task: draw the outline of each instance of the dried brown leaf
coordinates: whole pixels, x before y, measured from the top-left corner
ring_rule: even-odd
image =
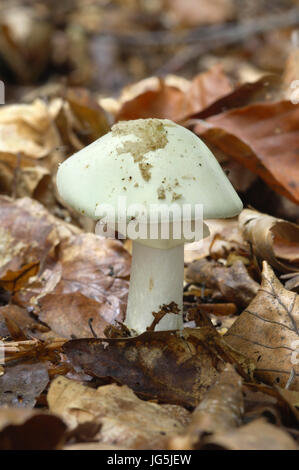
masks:
[[[196,406],[227,361],[235,364],[241,374],[248,378],[251,374],[253,364],[228,346],[212,326],[195,329],[188,328],[181,331],[147,332],[133,338],[77,340],[70,341],[63,346],[68,358],[74,366],[82,368],[86,373],[99,377],[110,377],[119,383],[126,384],[142,397],[156,399],[165,402],[188,406]]]
[[[22,337],[27,339],[28,335],[33,336],[37,335],[39,333],[47,332],[48,328],[35,320],[30,315],[26,310],[21,308],[16,305],[12,304],[0,307],[0,337],[10,336],[16,340],[21,338],[13,335],[9,324],[13,323],[22,333]]]
[[[287,432],[278,427],[268,423],[263,419],[258,419],[237,429],[222,433],[217,434],[212,437],[206,439],[206,443],[203,449],[216,450],[214,449],[231,450],[298,450],[296,443]]]
[[[239,217],[239,223],[243,233],[244,238],[251,243],[254,252],[260,259],[265,260],[272,266],[282,272],[294,272],[298,270],[299,266],[299,226],[288,221],[280,219],[248,209],[244,209]]]
[[[2,406],[33,408],[36,402],[36,399],[47,386],[49,378],[46,364],[40,363],[36,363],[34,364],[22,364],[7,366],[4,373],[0,378],[0,406]]]
[[[216,66],[208,71],[198,75],[192,80],[187,90],[183,90],[177,87],[168,85],[161,79],[158,87],[145,91],[128,101],[123,103],[116,117],[117,120],[125,120],[143,118],[165,118],[177,121],[181,121],[200,111],[221,97],[231,92],[232,88],[230,83],[220,66]]]
[[[256,362],[257,366],[255,373],[256,377],[266,383],[273,384],[280,384],[283,388],[288,382],[289,378],[293,375],[290,386],[291,390],[299,390],[299,362],[297,357],[299,340],[299,299],[297,294],[286,290],[277,279],[269,265],[265,261],[263,264],[262,285],[256,296],[232,326],[225,336],[225,340],[238,351],[245,354]]]
[[[16,201],[4,196],[0,196],[0,219],[1,223],[0,232],[1,236],[0,251],[0,276],[3,277],[10,271],[17,275],[17,271],[22,271],[24,266],[33,263],[43,263],[53,248],[58,245],[60,241],[74,233],[78,233],[79,229],[56,218],[52,215],[41,205],[32,199],[26,198],[20,199]]]
[[[202,436],[207,433],[211,434],[228,431],[236,427],[240,426],[242,416],[244,411],[242,391],[242,379],[231,365],[227,364],[226,366],[209,390],[203,399],[193,412],[191,416],[191,421],[182,434],[170,438],[168,442],[168,448],[173,449],[192,449],[197,447]]]
[[[52,382],[48,394],[48,404],[51,411],[62,418],[72,429],[83,423],[91,422],[100,424],[101,428],[97,435],[94,439],[105,445],[114,445],[128,448],[145,447],[155,448],[162,436],[166,436],[181,430],[188,423],[189,413],[184,409],[174,405],[160,405],[140,400],[127,386],[108,385],[93,389],[59,376]]]
[[[39,319],[50,326],[51,330],[62,337],[69,338],[90,338],[94,333],[98,336],[103,336],[104,330],[109,323],[105,320],[105,316],[107,317],[111,316],[111,311],[107,304],[102,304],[95,300],[89,298],[77,291],[69,294],[47,294],[39,300],[40,310]]]
[[[299,171],[297,145],[299,133],[299,106],[287,101],[282,101],[271,103],[264,103],[249,105],[243,108],[230,110],[209,118],[205,121],[196,125],[195,132],[205,139],[208,144],[212,144],[228,155],[237,160],[250,170],[258,175],[274,190],[295,202],[299,202]]]
[[[13,408],[2,408],[0,411],[0,450],[49,450],[57,448],[67,427],[59,417],[26,408],[21,409]]]
[[[253,280],[249,275],[242,261],[238,260],[233,263],[232,266],[228,267],[214,261],[209,261],[205,259],[191,263],[188,268],[186,274],[186,280],[205,285],[205,287],[216,289],[221,293],[223,299],[229,302],[232,302],[245,308],[254,297],[258,291],[259,287],[258,283]]]

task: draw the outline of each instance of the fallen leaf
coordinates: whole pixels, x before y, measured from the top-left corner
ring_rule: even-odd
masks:
[[[49,381],[48,371],[46,365],[42,363],[38,363],[34,364],[22,364],[7,366],[4,373],[0,378],[0,403],[2,407],[4,406],[33,408],[36,402],[36,399],[46,387]]]
[[[50,327],[52,331],[61,336],[67,338],[89,338],[93,336],[93,332],[98,336],[103,336],[105,328],[110,324],[104,318],[111,316],[111,312],[108,306],[89,298],[77,291],[77,292],[66,294],[47,294],[39,300],[40,310],[39,319]]]
[[[261,259],[266,261],[272,266],[282,272],[296,272],[299,268],[299,226],[288,221],[276,218],[269,215],[260,213],[256,211],[246,209],[241,212],[239,218],[239,222],[244,238],[249,241],[255,254]]]
[[[220,66],[216,66],[206,72],[200,74],[195,77],[190,84],[187,91],[172,85],[167,85],[163,79],[160,79],[157,86],[153,89],[148,89],[130,100],[123,102],[121,108],[116,116],[116,120],[124,120],[144,118],[165,118],[177,121],[181,121],[200,111],[221,97],[232,91],[232,86]]]
[[[203,138],[207,144],[212,144],[228,155],[237,160],[250,170],[260,176],[273,190],[297,203],[299,202],[299,172],[297,144],[299,133],[299,106],[287,101],[255,104],[243,108],[230,110],[209,118],[195,126],[195,132]]]
[[[80,88],[69,88],[66,93],[65,97],[69,105],[72,112],[78,121],[78,126],[77,131],[83,144],[86,145],[99,138],[110,130],[108,119],[103,110],[92,97],[90,93],[86,89]]]
[[[193,412],[191,416],[191,422],[184,430],[182,434],[172,437],[168,440],[168,448],[173,450],[178,449],[193,449],[198,447],[201,437],[205,434],[211,434],[228,431],[241,425],[244,409],[242,393],[242,380],[231,365],[227,364],[215,382],[208,391],[203,399]]]
[[[72,430],[80,424],[89,422],[101,424],[100,430],[94,439],[105,445],[114,445],[128,448],[145,447],[155,448],[162,436],[166,436],[181,430],[189,422],[189,413],[183,408],[173,405],[161,405],[140,400],[127,386],[119,386],[115,384],[102,386],[97,389],[90,388],[62,377],[58,377],[52,382],[48,394],[48,404],[51,411],[62,418]]]
[[[228,252],[235,251],[241,247],[244,251],[246,247],[239,228],[238,220],[236,217],[231,219],[212,219],[205,221],[209,228],[210,234],[209,236],[198,242],[194,242],[190,244],[185,244],[184,251],[184,259],[187,263],[210,256],[214,258],[226,258]]]
[[[58,274],[55,285],[52,284],[52,289],[49,293],[49,283],[46,283],[44,290],[39,290],[37,297],[35,292],[30,301],[33,306],[37,301],[41,309],[39,315],[40,319],[50,325],[53,330],[58,334],[68,338],[75,337],[91,337],[92,333],[89,322],[90,318],[92,322],[92,328],[97,335],[101,336],[107,324],[123,320],[125,314],[128,290],[128,283],[127,278],[129,274],[130,256],[118,241],[112,240],[102,240],[93,234],[84,233],[62,241],[57,251],[58,259],[61,269]]]
[[[0,167],[1,171],[0,182],[0,186],[3,192],[16,197],[32,196],[37,187],[45,177],[50,175],[54,168],[57,168],[58,164],[63,161],[63,154],[58,150],[61,145],[62,141],[45,101],[37,98],[33,103],[8,105],[1,107],[0,112]]]
[[[289,378],[294,374],[289,389],[299,391],[299,369],[298,352],[299,336],[298,332],[299,324],[299,299],[297,294],[286,290],[277,279],[269,265],[265,262],[263,263],[262,284],[256,296],[232,326],[224,338],[233,348],[253,359],[257,365],[255,376],[260,380],[271,385],[278,384],[282,387],[286,386]]]
[[[66,426],[59,417],[44,413],[40,411],[23,408],[2,408],[0,411],[0,450],[51,450],[57,448],[61,440],[66,429]]]
[[[0,308],[0,337],[11,336],[15,340],[20,340],[25,338],[27,339],[28,335],[33,336],[39,332],[44,332],[48,331],[48,328],[40,323],[38,323],[35,319],[31,317],[27,310],[21,308],[16,305],[11,304],[1,307]],[[21,331],[22,335],[21,337],[15,334],[10,330],[12,325],[13,331],[17,330]]]
[[[225,111],[226,111],[238,108],[243,108],[253,104],[262,103],[276,102],[283,98],[282,85],[281,76],[274,74],[268,74],[263,76],[254,82],[244,83],[238,86],[230,93],[220,98],[198,113],[191,117],[191,119],[205,119],[212,116],[220,114]]]
[[[217,434],[207,439],[203,449],[210,450],[273,450],[298,450],[296,443],[287,432],[271,424],[267,423],[265,419],[259,419],[236,429],[222,433]]]
[[[192,282],[202,284],[209,288],[217,289],[221,294],[223,299],[229,302],[233,302],[239,306],[246,307],[256,294],[259,288],[259,284],[250,277],[242,261],[235,261],[229,268],[215,261],[209,261],[205,259],[203,260],[195,261],[189,265],[186,274],[186,279]]]
[[[26,285],[29,279],[37,274],[39,270],[39,262],[34,262],[23,265],[20,270],[16,271],[7,271],[5,275],[1,277],[0,282],[0,286],[6,290],[12,293],[16,292]]]
[[[92,336],[88,319],[93,319],[95,332],[101,336],[107,323],[112,323],[116,320],[123,320],[126,307],[130,266],[130,256],[118,240],[102,240],[93,233],[81,233],[80,229],[55,217],[36,201],[26,198],[15,201],[3,196],[0,199],[1,240],[0,247],[0,285],[7,289],[13,289],[13,299],[19,306],[33,310],[38,316],[39,312],[38,302],[41,306],[41,318],[48,322],[56,333],[65,337]],[[36,270],[40,265],[40,271],[37,276]]]
[[[44,262],[51,251],[60,241],[74,233],[78,233],[79,229],[58,219],[51,214],[40,204],[32,199],[26,198],[15,200],[4,196],[0,196],[0,217],[1,223],[0,232],[1,236],[0,251],[0,276],[3,277],[10,271],[16,273],[21,270],[27,264]]]
[[[97,377],[109,377],[120,383],[128,385],[141,397],[187,406],[196,406],[215,379],[226,362],[236,364],[240,373],[248,378],[251,373],[252,364],[234,350],[230,349],[212,326],[196,329],[187,328],[182,331],[171,331],[147,332],[133,338],[109,339],[92,339],[72,340],[65,344],[63,348],[68,358],[75,367],[81,368],[87,373]]]

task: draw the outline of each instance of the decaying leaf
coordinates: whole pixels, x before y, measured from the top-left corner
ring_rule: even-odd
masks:
[[[198,329],[187,328],[182,331],[171,331],[147,332],[133,338],[109,339],[92,339],[72,340],[65,344],[63,348],[68,358],[74,366],[82,368],[86,373],[99,377],[111,377],[117,382],[127,385],[135,391],[139,396],[150,399],[158,399],[163,402],[189,406],[196,406],[224,366],[227,361],[235,364],[239,372],[249,380],[253,366],[245,357],[240,355],[234,350],[229,348],[219,334],[211,326]]]
[[[182,121],[205,108],[221,97],[232,92],[232,87],[230,82],[219,65],[214,68],[195,77],[186,89],[172,85],[168,85],[161,79],[158,84],[154,89],[147,89],[140,94],[123,103],[116,117],[117,120],[124,120],[144,118],[165,118],[177,121]]]
[[[185,262],[189,263],[193,261],[201,259],[211,255],[215,258],[226,258],[228,253],[232,251],[237,251],[241,248],[242,250],[246,249],[243,238],[240,231],[237,217],[229,219],[210,219],[206,222],[209,228],[210,234],[209,236],[200,241],[189,244],[185,244],[184,257]]]
[[[256,296],[232,326],[225,336],[226,341],[234,348],[252,358],[258,364],[255,374],[258,379],[270,384],[278,384],[283,387],[288,383],[290,376],[292,379],[289,385],[290,390],[299,390],[299,363],[298,356],[299,334],[299,298],[297,294],[286,290],[277,279],[269,265],[265,262],[263,263],[262,284]]]
[[[40,310],[39,319],[45,323],[57,334],[66,338],[88,338],[92,336],[93,332],[98,336],[103,335],[104,330],[109,323],[105,319],[105,313],[108,317],[109,310],[107,306],[85,296],[79,292],[64,294],[47,294],[39,300]]]
[[[26,309],[22,309],[16,305],[11,304],[6,306],[0,307],[0,338],[2,337],[11,336],[14,340],[18,340],[27,339],[27,336],[33,336],[39,333],[47,332],[48,328],[40,323],[30,316]]]
[[[22,271],[25,266],[31,263],[38,263],[43,262],[53,249],[60,241],[74,233],[78,233],[79,229],[58,219],[51,214],[40,203],[28,198],[19,199],[15,201],[8,197],[0,196],[0,219],[1,223],[0,232],[0,276],[5,276],[9,271],[14,272]]]
[[[264,419],[258,419],[237,429],[222,433],[217,434],[212,437],[206,439],[206,442],[203,448],[207,450],[278,450],[297,450],[298,448],[296,443],[286,431],[266,422]]]
[[[4,288],[7,291],[14,293],[16,292],[26,285],[29,279],[37,274],[39,270],[39,262],[32,262],[22,266],[20,270],[14,271],[7,271],[5,275],[1,277],[0,282],[0,286]]]
[[[103,330],[108,323],[123,319],[126,305],[130,264],[130,256],[119,241],[111,240],[102,240],[92,233],[81,233],[80,229],[53,216],[40,204],[28,198],[15,201],[3,196],[0,200],[0,285],[14,294],[14,301],[25,308],[29,307],[50,325],[55,333],[68,338],[92,336],[89,319],[94,322],[94,331],[99,335],[103,335]],[[38,267],[40,272],[36,276]]]
[[[162,436],[170,435],[180,431],[189,422],[189,414],[184,408],[173,405],[161,405],[140,400],[127,386],[119,386],[115,384],[102,386],[97,389],[90,388],[62,377],[58,377],[52,382],[48,394],[48,402],[50,410],[64,420],[71,429],[83,423],[93,422],[101,425],[99,432],[93,440],[108,445],[124,446],[128,448],[146,447],[155,448]]]
[[[189,265],[186,275],[187,280],[204,285],[209,288],[217,289],[221,294],[222,298],[229,302],[233,302],[242,307],[246,307],[256,294],[259,288],[258,283],[253,280],[249,275],[242,261],[238,260],[233,263],[232,266],[228,267],[214,261],[208,261],[204,259],[204,260],[195,261]]]
[[[182,434],[169,439],[168,444],[168,448],[173,449],[192,449],[198,447],[201,437],[205,434],[210,434],[228,431],[236,427],[240,426],[242,417],[244,410],[242,392],[242,379],[236,372],[232,366],[228,364],[221,373],[200,403],[193,412],[191,416],[191,421]]]
[[[33,408],[36,402],[36,399],[47,386],[49,379],[47,368],[45,364],[41,363],[37,363],[35,364],[23,364],[7,366],[4,373],[0,378],[0,405],[3,406]]]
[[[57,448],[67,427],[59,417],[26,408],[2,408],[0,411],[0,450],[49,450]]]
[[[266,261],[272,266],[282,272],[294,272],[299,270],[299,226],[288,221],[280,219],[248,209],[244,209],[239,217],[239,222],[245,239],[249,241],[255,254],[261,259]]]
[[[232,109],[242,108],[246,108],[247,106],[259,103],[267,103],[276,102],[284,97],[282,90],[282,81],[280,76],[275,74],[267,74],[253,82],[246,82],[235,88],[232,92],[225,96],[221,97],[205,109],[193,116],[193,118],[204,119]]]
[[[71,237],[61,243],[58,252],[58,262],[61,268],[53,278],[52,288],[50,292],[48,288],[49,284],[47,281],[35,292],[30,301],[34,305],[37,301],[40,307],[40,319],[49,324],[55,333],[69,338],[74,337],[92,337],[89,321],[91,318],[93,329],[97,335],[102,335],[106,324],[124,320],[128,288],[127,278],[129,274],[130,256],[123,248],[120,242],[111,240],[101,240],[94,234],[83,233],[77,236]]]
[[[86,90],[81,88],[71,88],[68,89],[65,97],[73,114],[77,120],[77,131],[82,141],[85,145],[94,141],[109,131],[108,119],[103,110],[92,97],[90,93]]]
[[[0,182],[1,192],[11,195],[20,197],[27,196],[32,196],[35,190],[44,177],[50,174],[59,163],[63,161],[63,156],[58,149],[61,145],[62,141],[45,102],[37,98],[33,103],[27,104],[9,105],[0,108],[0,167],[1,171]]]

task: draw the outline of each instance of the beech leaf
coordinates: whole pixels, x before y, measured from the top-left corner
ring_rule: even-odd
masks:
[[[256,296],[225,335],[225,340],[234,348],[254,360],[257,365],[255,376],[260,380],[271,385],[278,384],[282,387],[286,386],[291,376],[289,389],[299,391],[299,360],[298,356],[299,338],[299,299],[298,295],[285,289],[275,276],[270,266],[264,261],[261,287]]]

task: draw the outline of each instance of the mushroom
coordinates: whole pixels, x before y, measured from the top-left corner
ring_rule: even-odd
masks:
[[[224,218],[236,216],[242,209],[242,203],[211,151],[195,134],[169,120],[155,119],[140,119],[129,121],[122,121],[114,125],[111,131],[75,154],[60,165],[57,176],[58,191],[65,202],[81,213],[99,220],[101,232],[112,237],[116,229],[122,236],[133,239],[132,263],[126,320],[126,325],[138,334],[143,332],[153,323],[153,312],[158,312],[163,307],[167,313],[156,326],[157,330],[181,329],[183,325],[183,314],[184,244],[208,236],[209,230],[202,220],[212,218]],[[182,229],[184,224],[192,228],[188,237]]]

